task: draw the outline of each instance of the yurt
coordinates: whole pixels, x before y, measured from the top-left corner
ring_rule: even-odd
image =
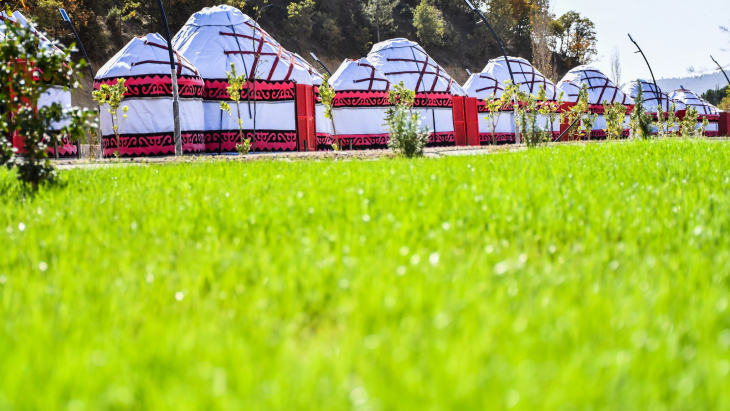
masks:
[[[238,74],[245,74],[248,80],[241,94],[241,118],[245,135],[252,140],[253,151],[288,151],[314,149],[315,141],[315,123],[313,81],[308,69],[278,43],[253,20],[237,9],[226,5],[221,5],[200,10],[192,16],[174,38],[173,45],[182,55],[196,66],[205,82],[205,89],[203,102],[205,122],[204,131],[206,152],[234,152],[238,143],[239,127],[236,109],[231,117],[220,109],[220,101],[229,101],[227,75],[234,63]]]
[[[514,81],[522,91],[537,97],[541,87],[545,89],[546,100],[556,102],[560,96],[555,85],[534,67],[530,62],[523,58],[509,57],[506,61],[504,57],[499,57],[488,62],[482,73],[472,75],[469,81],[464,87],[468,95],[479,99],[480,123],[480,138],[482,142],[491,141],[492,127],[482,114],[486,111],[484,100],[491,98],[500,98],[504,90],[504,85],[514,77]],[[500,114],[498,124],[499,142],[516,142],[514,113],[511,106],[506,106]],[[552,121],[539,114],[537,124],[542,128],[547,124],[554,138],[560,135],[560,126],[558,116]]]
[[[16,24],[25,27],[30,27],[32,32],[38,36],[40,47],[46,49],[61,52],[48,38],[31,26],[29,22],[22,13],[16,11],[10,16],[4,10],[0,12],[0,25],[5,24]],[[56,103],[60,104],[63,108],[70,108],[72,104],[72,96],[71,91],[58,86],[51,86],[40,98],[37,106],[38,108],[50,106]],[[65,136],[61,136],[61,141],[58,147],[58,157],[61,158],[77,157],[77,147]],[[48,133],[57,134],[69,122],[65,119],[64,121],[51,123],[51,127]],[[14,140],[14,146],[18,148],[22,147],[22,138],[16,137]],[[50,156],[55,156],[54,147],[49,147]],[[4,37],[2,28],[0,26],[0,40]]]
[[[307,69],[312,79],[314,88],[315,110],[316,136],[316,144],[317,150],[331,150],[333,142],[333,128],[331,120],[325,117],[325,108],[322,102],[319,88],[320,88],[324,81],[324,76],[305,59],[297,53],[293,53],[297,62]]]
[[[118,147],[111,114],[107,110],[108,104],[101,108],[100,117],[102,134],[103,156],[112,157],[117,150],[122,157],[170,155],[175,153],[173,106],[172,99],[172,83],[167,42],[163,37],[155,33],[133,39],[98,71],[93,86],[98,90],[102,84],[115,85],[119,78],[125,78],[126,93],[121,106],[128,106],[127,119],[122,119],[122,107],[118,111],[118,128],[120,136]],[[202,97],[204,83],[198,71],[193,64],[183,57],[179,52],[175,51],[180,104],[180,120],[183,149],[184,153],[199,153],[204,151],[203,130],[204,126]]]
[[[715,137],[719,136],[719,118],[720,120],[719,110],[690,90],[684,89],[677,89],[668,96],[674,100],[685,104],[687,108],[692,107],[698,111],[698,121],[697,128],[701,127],[704,119],[707,118],[709,124],[705,131],[705,136],[711,137]]]
[[[627,111],[625,123],[624,137],[628,137],[630,132],[629,127],[631,110],[633,109],[633,99],[627,95],[604,74],[599,70],[587,65],[582,65],[571,69],[557,85],[557,93],[564,92],[564,101],[572,103],[577,103],[580,91],[583,85],[587,85],[590,108],[590,111],[598,116],[591,133],[591,138],[598,139],[606,138],[606,121],[604,115],[603,101],[607,101],[610,104],[618,102],[627,106]]]
[[[492,74],[486,72],[471,74],[471,75],[463,87],[468,96],[477,99],[479,139],[481,145],[496,143],[501,144],[515,142],[515,130],[514,113],[510,106],[507,105],[501,108],[499,114],[492,119],[487,118],[486,101],[499,99],[503,95],[504,87]]]
[[[672,109],[673,103],[676,115],[681,119],[684,115],[686,107],[683,102],[674,101],[665,93],[652,82],[642,79],[624,84],[622,90],[625,94],[633,99],[637,97],[640,86],[643,93],[644,104],[645,111],[654,117],[654,121],[658,121],[658,111],[660,106],[665,115],[665,121],[668,112]],[[654,134],[658,132],[657,126],[652,126]],[[671,131],[678,131],[676,129]]]
[[[446,71],[431,58],[421,46],[414,42],[401,38],[397,38],[375,44],[367,57],[370,63],[386,77],[392,84],[397,85],[402,81],[407,88],[416,92],[415,108],[419,110],[425,126],[428,126],[433,134],[428,145],[435,146],[452,145],[456,144],[455,122],[463,121],[463,104],[455,108],[453,96],[463,97],[467,94],[449,75]]]
[[[356,60],[345,60],[328,82],[337,93],[333,104],[333,117],[337,142],[344,149],[364,149],[387,148],[389,132],[385,123],[386,111],[389,104],[388,100],[389,80],[366,59]]]

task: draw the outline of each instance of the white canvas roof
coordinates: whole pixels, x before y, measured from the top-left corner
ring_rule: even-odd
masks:
[[[513,57],[508,56],[509,69],[505,62],[505,58],[501,57],[490,60],[482,72],[493,76],[500,84],[504,85],[509,80],[511,80],[509,68],[511,68],[515,83],[520,84],[520,90],[531,94],[537,96],[542,85],[545,89],[547,98],[551,100],[556,100],[559,94],[556,90],[556,86],[533,66],[529,61],[523,58]],[[501,96],[500,92],[497,97]]]
[[[671,103],[675,103],[675,110],[683,110],[687,107],[681,101],[673,102],[666,93],[665,93],[652,82],[648,80],[640,79],[640,80],[627,83],[621,88],[623,92],[633,99],[635,99],[638,94],[638,89],[641,86],[643,92],[644,106],[647,112],[654,113],[658,113],[659,101],[661,98],[661,107],[664,112],[668,112],[673,104]]]
[[[47,49],[60,51],[47,37],[38,31],[36,27],[33,26],[23,14],[18,11],[13,12],[13,15],[8,15],[3,9],[0,13],[0,38],[5,38],[4,31],[2,28],[2,24],[15,23],[23,27],[30,27],[32,32],[39,37],[41,47]]]
[[[687,108],[693,107],[698,111],[699,115],[719,115],[719,110],[690,90],[684,89],[680,89],[670,93],[669,98],[685,104]]]
[[[297,53],[293,53],[295,60],[305,68],[311,76],[312,80],[314,86],[321,86],[324,80],[324,76],[314,67],[305,59]]]
[[[563,99],[568,102],[577,102],[579,92],[584,84],[588,85],[589,104],[594,105],[602,105],[604,100],[610,103],[618,102],[623,104],[630,105],[634,103],[632,98],[628,96],[611,81],[607,76],[597,69],[587,65],[583,65],[574,68],[568,72],[562,80],[557,84],[558,92],[562,91],[565,93]]]
[[[481,100],[491,99],[493,98],[498,99],[503,95],[504,87],[492,74],[483,71],[482,73],[472,74],[464,85],[464,89],[469,97],[475,97]]]
[[[301,64],[293,54],[287,51],[249,17],[237,9],[226,5],[221,5],[201,10],[193,15],[173,39],[173,46],[199,69],[204,79],[226,79],[232,63],[236,64],[237,73],[247,73],[247,77],[271,81],[294,81],[300,84],[313,85],[312,78],[307,68]]]
[[[169,53],[167,47],[167,41],[160,35],[156,33],[146,35],[134,38],[102,67],[97,73],[96,79],[113,79],[121,77],[139,76],[155,74],[170,76],[170,70]],[[200,75],[194,65],[176,51],[175,57],[179,75],[196,76]]]
[[[373,66],[367,58],[363,58],[359,60],[345,60],[339,68],[329,80],[330,85],[337,91],[387,91],[390,87],[390,81],[378,70]]]
[[[379,43],[374,46],[366,58],[394,84],[398,84],[402,81],[407,88],[418,92],[446,92],[456,95],[462,96],[466,94],[462,88],[450,77],[448,73],[431,58],[419,44],[403,38],[398,38]]]

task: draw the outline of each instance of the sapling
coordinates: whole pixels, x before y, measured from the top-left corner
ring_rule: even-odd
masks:
[[[606,120],[606,139],[609,140],[620,139],[623,134],[625,117],[626,115],[627,107],[621,103],[615,102],[610,105],[606,99],[603,103],[604,111],[604,116]]]
[[[498,126],[502,110],[505,105],[504,98],[495,98],[495,94],[493,92],[492,97],[484,100],[485,104],[485,114],[484,119],[487,120],[491,130],[492,144],[496,146],[496,129]]]
[[[684,138],[690,138],[696,136],[696,127],[698,119],[698,111],[693,106],[689,106],[686,111],[685,117],[681,120],[681,136]]]
[[[576,104],[560,114],[560,122],[566,122],[569,124],[573,124],[573,122],[580,121],[582,125],[572,128],[569,132],[569,140],[574,140],[581,139],[588,129],[587,134],[589,140],[590,138],[590,133],[597,118],[597,114],[590,114],[590,108],[588,90],[587,85],[584,84],[582,88],[580,89]]]
[[[645,112],[643,92],[640,80],[639,82],[638,92],[635,100],[635,104],[631,119],[631,126],[634,136],[644,139],[650,139],[654,136],[651,127],[653,118]]]
[[[540,87],[537,98],[538,102],[538,113],[545,118],[545,128],[544,126],[545,141],[548,142],[552,140],[554,132],[553,125],[559,114],[560,107],[562,106],[562,100],[565,92],[561,92],[556,101],[548,100],[546,91],[543,85],[540,85]]]
[[[333,117],[333,107],[334,101],[336,97],[336,92],[333,87],[330,86],[328,82],[329,78],[329,74],[325,74],[323,82],[319,89],[321,100],[324,106],[325,110],[324,116],[331,121],[333,128],[334,137],[334,141],[332,146],[335,152],[339,149],[336,127]]]
[[[104,84],[101,85],[99,90],[92,92],[93,100],[97,102],[100,107],[107,105],[106,111],[110,114],[111,118],[113,131],[115,135],[115,141],[116,149],[114,152],[115,157],[119,158],[121,145],[120,142],[120,128],[126,119],[129,106],[122,106],[122,116],[120,121],[118,111],[128,89],[124,85],[126,80],[123,78],[118,78],[117,83],[111,86]],[[103,146],[102,148],[102,157],[103,155]]]
[[[656,127],[657,131],[657,138],[661,138],[665,137],[667,130],[667,114],[663,110],[662,104],[659,104],[657,108],[657,118],[652,127]]]
[[[392,150],[408,158],[423,155],[424,149],[429,139],[430,133],[428,127],[420,129],[420,113],[413,110],[415,99],[415,92],[406,88],[403,81],[393,87],[393,89],[389,90],[389,98],[390,106],[386,112],[386,124],[389,128],[390,134],[388,145]]]
[[[666,131],[670,135],[679,133],[679,127],[680,125],[679,120],[676,114],[676,103],[673,102],[667,115]]]
[[[251,143],[250,139],[244,138],[243,125],[243,121],[241,117],[240,104],[242,90],[246,84],[246,78],[245,74],[237,75],[235,65],[235,63],[231,63],[231,71],[227,73],[229,87],[225,88],[230,98],[236,105],[237,111],[237,120],[239,128],[239,143],[235,146],[240,155],[244,155],[249,153],[251,148]],[[232,119],[232,110],[230,106],[227,102],[221,101],[220,106],[221,110],[227,112]]]

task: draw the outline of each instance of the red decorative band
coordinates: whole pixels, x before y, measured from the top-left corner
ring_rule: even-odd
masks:
[[[333,107],[385,107],[390,106],[389,100],[387,92],[350,91],[342,91],[337,93],[333,103]]]
[[[606,139],[607,135],[606,131],[602,129],[595,129],[590,132],[590,139],[593,140],[602,140]],[[630,130],[629,129],[625,129],[622,133],[622,137],[628,138],[630,134]]]
[[[77,158],[77,149],[76,145],[72,142],[68,136],[60,136],[60,140],[58,146],[59,158]],[[53,145],[50,145],[48,149],[48,156],[53,159],[55,156],[55,151]],[[48,131],[49,134],[59,134],[59,131]]]
[[[449,108],[453,107],[453,99],[451,94],[446,92],[429,92],[425,93],[417,93],[415,97],[415,107],[438,107]]]
[[[106,157],[113,157],[115,151],[118,151],[122,157],[139,157],[154,156],[175,155],[174,132],[160,133],[125,135],[120,136],[120,147],[117,147],[116,137],[112,135],[103,136],[102,140],[103,148],[103,155]],[[182,132],[183,153],[200,153],[204,151],[203,136],[203,131],[186,131]]]
[[[170,75],[147,75],[145,76],[136,76],[120,77],[126,79],[125,86],[129,90],[125,93],[125,97],[145,98],[146,97],[172,97],[172,81]],[[182,98],[202,98],[204,94],[204,83],[202,78],[193,76],[178,76],[178,84],[179,96]],[[114,85],[119,77],[107,78],[93,81],[95,90],[99,90],[101,84]]]
[[[427,147],[443,146],[455,146],[455,132],[438,132],[436,133],[431,133]]]
[[[336,140],[337,140],[341,150],[348,150],[351,146],[353,150],[378,149],[384,149],[388,147],[389,134],[350,134],[346,135],[338,135]],[[333,136],[331,140],[333,144],[335,139]]]
[[[602,115],[604,114],[605,109],[603,105],[590,105],[588,111],[593,114],[597,114]],[[631,114],[634,108],[634,105],[625,105],[627,109],[626,114]]]
[[[246,138],[252,140],[252,151],[296,151],[297,147],[297,136],[296,131],[257,130],[255,142],[253,138],[253,130],[243,130]],[[225,130],[223,131],[205,131],[205,151],[209,153],[216,153],[220,152],[227,153],[237,152],[236,147],[240,142],[239,130]]]
[[[264,101],[274,101],[295,100],[295,83],[292,81],[277,81],[255,80],[255,94],[254,91],[254,84],[248,81],[241,92],[241,100],[247,100],[251,96],[251,100]],[[205,80],[205,89],[204,100],[215,100],[222,101],[230,99],[227,89],[230,85],[224,78],[217,80]]]
[[[705,133],[704,133],[706,137],[719,137],[719,131],[705,131]]]
[[[698,115],[698,121],[703,121],[706,117],[709,122],[719,122],[720,118],[720,116],[718,115]]]
[[[480,133],[479,136],[481,145],[491,145],[495,143],[498,144],[514,144],[516,141],[515,133],[495,133],[494,138],[491,133]],[[560,135],[560,131],[556,131],[547,134],[552,135],[551,139],[553,142],[558,140],[557,139]]]

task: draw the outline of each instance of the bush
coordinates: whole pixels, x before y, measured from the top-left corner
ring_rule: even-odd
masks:
[[[635,105],[631,120],[631,127],[635,137],[646,139],[649,139],[653,137],[651,126],[653,120],[651,116],[647,114],[644,105],[643,91],[640,80],[639,84],[637,97],[635,99]]]
[[[388,145],[395,152],[405,157],[410,158],[423,155],[424,149],[429,139],[430,134],[428,128],[420,129],[420,116],[419,112],[414,112],[413,107],[415,99],[415,92],[406,88],[402,82],[389,91],[389,101],[391,105],[386,114],[386,124],[389,128],[390,132],[390,137]]]
[[[443,44],[443,39],[445,31],[445,25],[439,10],[429,4],[428,0],[422,0],[420,4],[416,8],[414,14],[413,24],[417,31],[417,36],[425,46],[438,46]]]

